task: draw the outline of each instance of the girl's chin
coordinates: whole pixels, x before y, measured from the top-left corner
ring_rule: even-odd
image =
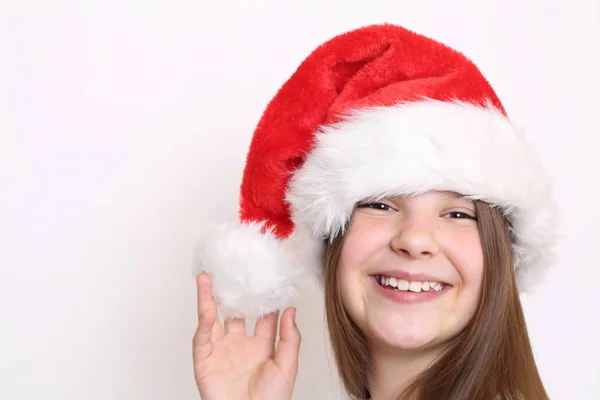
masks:
[[[384,349],[394,350],[399,351],[414,351],[427,350],[435,347],[434,338],[418,337],[399,337],[389,338],[381,337],[376,339],[377,341],[376,345]]]
[[[407,326],[398,329],[398,325],[392,325],[385,324],[371,327],[369,335],[373,345],[384,348],[410,351],[422,349],[425,350],[436,346],[440,342],[440,338],[439,334],[433,326],[418,324],[413,327]]]

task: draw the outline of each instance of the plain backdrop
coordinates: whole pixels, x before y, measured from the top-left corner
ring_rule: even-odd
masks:
[[[560,259],[537,294],[522,299],[539,370],[553,400],[600,399],[600,318],[597,284],[600,279],[598,180],[600,165],[598,126],[600,82],[600,8],[598,0],[394,1],[209,1],[200,0],[56,1],[3,0],[0,10],[0,396],[1,400],[199,399],[192,371],[191,343],[196,324],[196,289],[190,266],[197,228],[210,223],[236,221],[239,182],[252,132],[268,101],[314,47],[344,31],[380,21],[399,24],[457,48],[473,59],[496,89],[512,119],[524,126],[541,159],[556,177],[556,195],[562,209]],[[296,303],[303,342],[294,399],[342,399],[326,340],[321,291],[308,287]]]

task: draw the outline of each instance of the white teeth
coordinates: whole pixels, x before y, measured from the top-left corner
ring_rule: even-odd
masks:
[[[444,285],[438,282],[432,281],[428,281],[420,282],[418,281],[410,282],[406,280],[393,277],[389,277],[379,276],[379,281],[381,285],[385,286],[389,286],[393,288],[397,291],[406,291],[417,292],[433,290],[439,292],[444,289]]]
[[[397,287],[400,290],[407,291],[409,288],[409,282],[405,280],[398,280]]]
[[[422,288],[422,286],[421,282],[410,282],[409,290],[413,292],[420,292]]]

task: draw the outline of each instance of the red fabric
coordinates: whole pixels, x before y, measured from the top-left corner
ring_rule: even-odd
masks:
[[[473,63],[460,53],[436,41],[394,25],[385,24],[369,26],[340,35],[320,46],[307,57],[292,76],[281,88],[268,105],[257,126],[250,146],[241,187],[240,218],[242,222],[266,221],[280,238],[287,237],[294,228],[284,196],[291,173],[302,165],[305,155],[310,152],[312,140],[318,127],[339,121],[349,110],[372,106],[389,106],[401,102],[418,101],[424,97],[445,101],[458,100],[484,105],[487,100],[504,112],[502,105],[490,85]]]

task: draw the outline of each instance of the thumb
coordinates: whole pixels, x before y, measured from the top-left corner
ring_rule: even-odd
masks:
[[[295,322],[296,308],[287,308],[282,315],[280,323],[280,339],[278,342],[274,357],[275,364],[293,381],[294,381],[297,374],[298,367],[299,349],[301,340],[301,336]]]

